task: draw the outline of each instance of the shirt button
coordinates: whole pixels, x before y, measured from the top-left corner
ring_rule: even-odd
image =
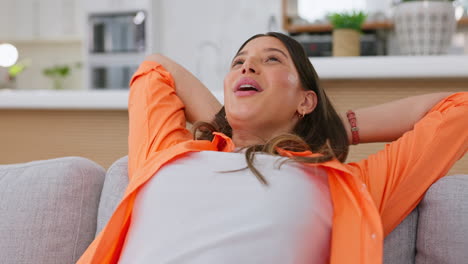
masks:
[[[367,186],[367,185],[363,183],[361,187],[361,191],[362,191],[366,190]]]
[[[371,237],[374,241],[376,239],[376,235],[374,232],[372,235],[371,233]]]

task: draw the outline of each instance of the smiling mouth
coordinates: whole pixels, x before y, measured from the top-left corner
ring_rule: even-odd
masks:
[[[234,93],[235,93],[236,96],[241,97],[251,96],[259,93],[263,91],[261,88],[257,88],[256,86],[248,84],[244,84],[239,86],[238,86]]]
[[[234,94],[241,97],[254,95],[264,91],[263,90],[259,84],[258,85],[257,81],[252,78],[248,77],[243,77],[245,78],[240,79],[237,83],[233,90]]]
[[[241,85],[237,90],[238,91],[254,91],[259,92],[260,90],[254,86],[253,85],[243,84],[245,85]]]

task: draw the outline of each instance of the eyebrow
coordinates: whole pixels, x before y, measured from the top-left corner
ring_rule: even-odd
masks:
[[[281,53],[284,57],[288,58],[288,55],[287,57],[286,53],[279,49],[275,48],[268,48],[264,50],[267,51],[273,51]]]
[[[279,49],[275,48],[267,48],[263,50],[266,51],[270,52],[272,51],[281,53],[284,57],[288,58],[288,55],[287,57],[286,53]],[[234,58],[235,59],[236,57],[241,56],[247,54],[247,51],[242,51],[238,53]]]

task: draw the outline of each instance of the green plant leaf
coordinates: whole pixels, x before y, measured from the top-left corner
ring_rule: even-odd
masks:
[[[67,66],[63,66],[61,67],[60,67],[56,70],[58,71],[58,75],[63,76],[61,77],[66,77],[70,72],[70,68]]]
[[[10,76],[14,78],[20,74],[22,72],[23,72],[26,67],[26,65],[24,64],[16,64],[8,68],[8,72],[9,76]]]
[[[352,12],[347,12],[331,13],[327,16],[334,29],[353,29],[360,32],[363,25],[368,15],[361,11],[350,11]]]

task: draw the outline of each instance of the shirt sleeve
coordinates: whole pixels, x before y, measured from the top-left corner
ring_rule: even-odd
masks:
[[[129,116],[129,136],[128,140],[129,156],[129,177],[131,178],[136,168],[142,165],[148,158],[153,153],[167,148],[178,143],[191,139],[191,134],[186,128],[186,122],[183,103],[176,94],[175,87],[175,83],[171,74],[158,63],[151,61],[145,61],[140,66],[130,81],[130,88],[128,108]]]
[[[440,102],[435,106],[417,123],[412,130],[406,133],[398,140],[389,144],[381,151],[360,162],[347,164],[348,168],[356,175],[360,177],[366,185],[381,215],[385,235],[389,234],[418,204],[426,191],[433,183],[446,174],[456,161],[463,157],[468,147],[468,92],[462,92],[451,95]]]

